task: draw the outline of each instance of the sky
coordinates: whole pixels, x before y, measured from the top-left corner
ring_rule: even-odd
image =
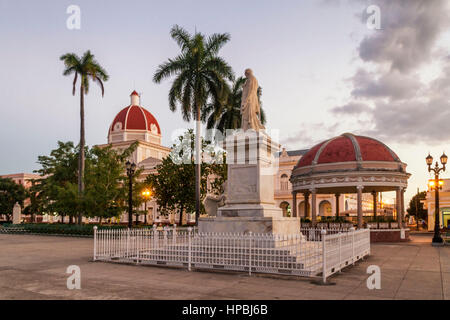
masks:
[[[198,31],[208,35],[214,33],[230,33],[231,39],[219,53],[233,68],[238,77],[248,67],[252,68],[263,90],[262,99],[268,122],[266,127],[279,130],[280,143],[289,150],[309,148],[321,141],[346,132],[371,136],[382,141],[397,153],[412,174],[406,194],[406,201],[419,190],[424,190],[429,176],[424,160],[429,151],[436,159],[445,151],[450,154],[450,13],[449,2],[444,0],[304,0],[270,0],[226,1],[204,0],[140,1],[42,1],[0,0],[0,84],[1,102],[0,151],[0,174],[31,172],[39,167],[36,162],[38,155],[47,154],[56,147],[58,141],[79,141],[79,97],[71,94],[73,78],[62,76],[64,66],[58,57],[70,51],[81,55],[89,48],[111,77],[105,84],[105,97],[101,97],[100,89],[93,84],[86,99],[86,137],[88,146],[106,143],[108,129],[116,113],[129,104],[129,95],[134,89],[142,93],[142,103],[157,119],[162,129],[163,145],[171,146],[173,131],[194,126],[183,121],[180,112],[172,113],[168,107],[169,80],[159,84],[152,83],[152,77],[159,64],[178,54],[179,49],[168,33],[175,23],[192,32]],[[66,12],[69,5],[78,5],[81,11],[80,30],[68,30],[66,22],[70,15]],[[369,28],[367,22],[372,15],[366,11],[371,4],[380,7],[380,29]]]

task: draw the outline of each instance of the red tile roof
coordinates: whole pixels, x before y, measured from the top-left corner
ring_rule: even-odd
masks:
[[[134,106],[129,106],[123,109],[116,115],[110,128],[114,132],[116,123],[120,122],[122,130],[144,130],[151,131],[151,125],[154,124],[156,125],[158,134],[162,134],[161,133],[160,127],[155,117],[147,110],[142,107],[133,105]]]
[[[322,142],[310,149],[299,161],[296,167],[304,167],[316,164],[321,164],[356,161],[358,160],[365,161],[391,161],[400,162],[399,158],[391,149],[381,142],[375,139],[369,137],[357,136],[348,133]]]

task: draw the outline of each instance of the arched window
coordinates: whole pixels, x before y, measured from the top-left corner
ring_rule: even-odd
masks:
[[[285,174],[283,174],[280,179],[280,185],[281,183],[280,188],[282,190],[288,190],[288,176]]]
[[[332,213],[332,209],[330,201],[324,200],[320,202],[319,207],[319,215],[322,216],[330,216]]]
[[[281,210],[282,208],[283,213],[283,217],[290,217],[291,215],[291,207],[289,203],[284,201],[280,205]]]

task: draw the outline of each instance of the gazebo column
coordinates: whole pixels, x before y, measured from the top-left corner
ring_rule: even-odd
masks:
[[[397,221],[399,225],[400,229],[402,226],[402,203],[401,205],[402,199],[401,201],[402,195],[401,196],[402,190],[402,189],[400,186],[396,191],[396,205],[397,217]]]
[[[373,204],[374,208],[373,209],[373,215],[375,219],[377,216],[377,193],[376,191],[372,191],[373,200]]]
[[[404,194],[406,190],[406,188],[402,188],[400,194],[401,192],[401,213],[402,225],[401,223],[400,227],[403,228],[405,227],[405,222],[404,215],[405,211],[404,198]]]
[[[357,223],[358,229],[361,229],[363,226],[363,218],[362,201],[362,192],[364,187],[362,186],[357,186]]]
[[[297,217],[297,192],[295,191],[292,192],[293,202],[293,208],[292,206],[293,217]]]
[[[312,189],[310,190],[311,194],[311,207],[312,219],[311,219],[313,226],[316,224],[316,205],[316,189]]]
[[[309,192],[305,192],[304,195],[304,217],[307,218],[308,216],[309,199]]]
[[[340,194],[338,193],[335,194],[336,202],[336,218],[338,218],[340,213],[339,202],[340,198]]]

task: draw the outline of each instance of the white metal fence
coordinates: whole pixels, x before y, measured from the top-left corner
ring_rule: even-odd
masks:
[[[292,235],[217,233],[195,233],[190,229],[182,231],[167,228],[161,231],[145,229],[107,230],[98,230],[94,227],[94,260],[155,265],[183,267],[189,269],[216,269],[263,273],[283,274],[303,276],[317,276],[321,273],[325,282],[327,277],[370,253],[370,230],[346,231],[315,229],[302,229],[302,233]]]

